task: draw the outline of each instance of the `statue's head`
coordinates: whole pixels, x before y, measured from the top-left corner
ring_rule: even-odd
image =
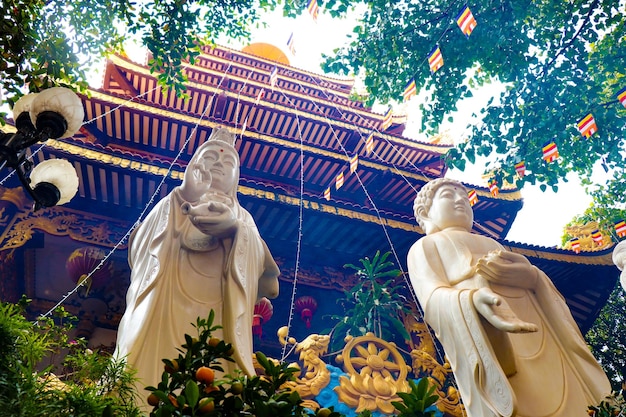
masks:
[[[422,187],[415,198],[413,207],[415,216],[420,227],[424,230],[426,234],[432,233],[452,227],[457,228],[462,228],[470,232],[473,222],[473,212],[469,200],[467,190],[459,181],[447,178],[439,178],[429,182]]]
[[[201,172],[203,181],[207,181],[210,185],[211,190],[217,191],[235,197],[239,180],[239,174],[240,162],[238,153],[234,147],[235,135],[225,129],[214,129],[208,140],[197,149],[189,164],[187,169],[195,169]]]

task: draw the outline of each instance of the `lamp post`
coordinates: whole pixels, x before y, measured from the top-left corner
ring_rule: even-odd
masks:
[[[0,171],[6,167],[15,170],[22,185],[35,202],[34,210],[68,202],[77,192],[78,178],[72,166],[67,160],[57,159],[45,161],[34,167],[32,162],[26,159],[26,150],[36,143],[52,139],[69,137],[76,133],[82,124],[84,113],[82,103],[74,92],[66,88],[54,87],[41,92],[24,96],[16,102],[13,110],[16,132],[12,133],[0,132]]]

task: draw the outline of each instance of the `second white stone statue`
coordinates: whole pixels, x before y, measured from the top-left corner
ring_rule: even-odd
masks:
[[[588,348],[563,298],[546,275],[523,256],[506,250],[495,239],[471,233],[473,214],[465,187],[459,182],[445,178],[431,181],[420,190],[414,204],[415,215],[426,235],[413,245],[408,254],[408,265],[411,281],[424,312],[424,319],[435,331],[451,364],[468,417],[528,416],[579,417],[587,416],[587,406],[597,404],[612,391],[608,379]]]

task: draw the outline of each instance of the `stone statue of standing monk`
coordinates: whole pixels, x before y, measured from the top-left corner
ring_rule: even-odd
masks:
[[[185,170],[183,182],[156,205],[134,232],[129,243],[129,261],[131,268],[131,282],[126,299],[127,307],[119,326],[116,350],[117,357],[126,357],[128,365],[136,370],[140,389],[149,385],[156,386],[161,379],[163,368],[162,358],[175,358],[178,353],[176,349],[184,343],[184,333],[193,334],[193,325],[198,317],[205,318],[211,309],[215,312],[214,324],[222,325],[223,329],[214,335],[233,345],[235,363],[227,362],[222,364],[226,374],[236,368],[251,376],[255,374],[253,363],[252,319],[255,302],[261,297],[276,298],[279,289],[278,280],[279,270],[249,213],[238,203],[237,190],[239,178],[239,157],[234,145],[235,136],[224,129],[217,129],[197,150]]]
[[[469,417],[521,416],[526,417],[586,417],[588,405],[597,405],[612,391],[608,379],[588,348],[563,298],[546,275],[523,256],[506,250],[493,239],[472,233],[473,215],[466,190],[462,184],[450,179],[442,178],[429,182],[419,191],[414,204],[415,215],[426,235],[414,244],[408,253],[408,267],[411,281],[424,312],[424,319],[434,330],[444,349],[455,375],[461,397]]]

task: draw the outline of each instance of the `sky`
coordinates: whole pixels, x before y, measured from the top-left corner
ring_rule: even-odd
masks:
[[[337,20],[321,10],[316,23],[306,11],[296,18],[284,18],[281,11],[276,11],[265,14],[262,20],[267,24],[253,31],[251,42],[266,42],[281,48],[289,58],[292,66],[315,73],[323,73],[320,66],[323,54],[330,55],[333,50],[349,43],[349,35],[356,23],[359,12],[353,12],[347,19]],[[567,182],[561,182],[557,194],[549,188],[543,193],[538,186],[525,185],[521,192],[523,199],[523,207],[519,212],[506,238],[507,240],[548,247],[560,245],[564,227],[575,215],[580,214],[591,204],[591,198],[586,195],[577,177],[570,173]],[[453,123],[445,122],[440,129],[447,132],[452,139],[462,140],[470,115],[478,109],[485,106],[495,87],[488,87],[485,94],[475,93],[474,98],[460,104]],[[405,137],[421,140],[428,140],[419,130],[419,96],[413,98],[409,103],[397,105],[393,111],[406,111],[408,117],[405,133]],[[456,170],[449,170],[446,176],[461,180],[465,183],[484,187],[485,183],[481,176],[484,169],[484,161],[477,160],[476,164],[467,168],[463,172]],[[235,49],[240,49],[248,42],[239,42],[221,38],[217,43]],[[292,56],[287,46],[287,41],[293,32],[296,54]],[[375,105],[372,110],[382,114],[387,106]]]

